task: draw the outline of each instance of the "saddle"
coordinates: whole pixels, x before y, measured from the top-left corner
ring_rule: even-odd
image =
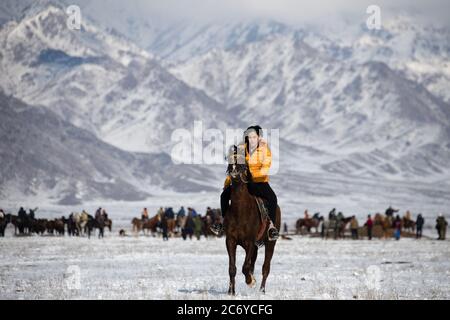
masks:
[[[255,243],[258,248],[262,247],[264,244],[263,238],[264,236],[264,232],[265,232],[270,221],[269,214],[268,216],[267,202],[265,199],[258,197],[254,196],[255,200],[257,204],[260,215],[261,223],[257,236],[256,242]]]

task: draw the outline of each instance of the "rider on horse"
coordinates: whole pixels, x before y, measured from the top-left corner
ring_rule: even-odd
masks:
[[[244,134],[245,159],[250,171],[252,179],[248,183],[248,191],[254,196],[260,197],[268,201],[268,213],[271,221],[268,232],[271,240],[276,240],[279,236],[278,231],[274,226],[276,214],[277,202],[277,198],[269,183],[269,178],[268,174],[271,164],[272,157],[271,152],[266,141],[262,140],[262,128],[259,125],[248,127]],[[224,217],[229,207],[229,203],[231,195],[231,177],[227,176],[221,196],[221,208],[222,216]],[[215,234],[219,234],[223,229],[222,223],[216,223],[210,228]]]

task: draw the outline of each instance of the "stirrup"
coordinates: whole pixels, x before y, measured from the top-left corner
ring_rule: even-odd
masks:
[[[268,233],[268,237],[269,241],[276,241],[279,237],[279,233],[277,229],[273,226],[269,228]]]

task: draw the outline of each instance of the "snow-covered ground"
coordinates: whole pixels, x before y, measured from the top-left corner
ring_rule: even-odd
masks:
[[[165,243],[158,237],[138,236],[118,237],[115,229],[102,240],[96,239],[42,236],[14,237],[9,233],[6,238],[0,238],[0,299],[227,299],[231,298],[226,294],[228,283],[228,259],[223,238],[193,240],[171,239]],[[450,242],[426,239],[376,240],[371,241],[333,240],[294,236],[292,240],[278,240],[265,295],[261,294],[257,288],[248,289],[240,272],[245,253],[240,247],[238,251],[236,299],[450,299]],[[263,254],[261,250],[256,267],[256,278],[260,283]]]
[[[152,215],[158,208],[172,206],[176,212],[180,206],[193,207],[203,215],[207,206],[219,207],[218,193],[176,193],[164,192],[142,202],[93,202],[78,206],[61,206],[44,204],[38,198],[20,202],[11,199],[0,202],[1,207],[15,214],[20,204],[27,208],[41,206],[35,215],[39,218],[54,218],[84,209],[93,214],[99,206],[104,207],[113,221],[113,230],[103,240],[49,236],[14,237],[12,227],[8,226],[6,237],[0,239],[0,299],[43,299],[47,298],[66,299],[107,299],[112,298],[141,299],[228,299],[228,258],[223,238],[186,241],[178,238],[163,242],[161,238],[142,236],[118,237],[118,231],[123,228],[131,236],[131,218],[139,216],[143,207],[147,207]],[[291,180],[287,179],[283,181],[291,193],[278,196],[284,222],[288,223],[289,231],[293,231],[296,219],[302,217],[305,207],[312,213],[320,210],[325,216],[334,205],[346,215],[356,214],[362,224],[367,213],[382,212],[390,204],[401,209],[399,213],[403,215],[406,209],[410,209],[415,217],[422,211],[426,220],[423,239],[379,240],[368,241],[334,240],[294,236],[292,240],[280,240],[276,247],[265,295],[261,295],[257,289],[248,289],[240,272],[244,257],[242,248],[238,250],[237,299],[437,299],[450,299],[450,242],[431,240],[436,238],[434,226],[437,213],[448,207],[448,196],[429,185],[383,184],[359,185],[359,191],[349,183],[346,188],[339,189],[339,183],[328,179],[327,184],[310,180],[295,189]],[[264,254],[261,250],[256,269],[257,282],[261,282],[261,268]],[[307,196],[308,190],[315,190],[314,196]]]

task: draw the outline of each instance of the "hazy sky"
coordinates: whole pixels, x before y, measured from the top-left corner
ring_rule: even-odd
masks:
[[[138,15],[157,16],[163,19],[187,19],[200,20],[239,18],[271,18],[291,23],[322,22],[335,19],[336,17],[349,19],[364,20],[367,15],[366,8],[370,5],[378,5],[381,9],[382,16],[387,17],[405,12],[413,12],[420,18],[434,21],[449,22],[450,0],[396,0],[392,1],[382,0],[317,0],[313,1],[295,0],[126,0],[80,0],[72,2],[83,2],[97,8],[102,8],[103,14],[108,14],[108,10],[116,10],[120,7],[125,15]]]

